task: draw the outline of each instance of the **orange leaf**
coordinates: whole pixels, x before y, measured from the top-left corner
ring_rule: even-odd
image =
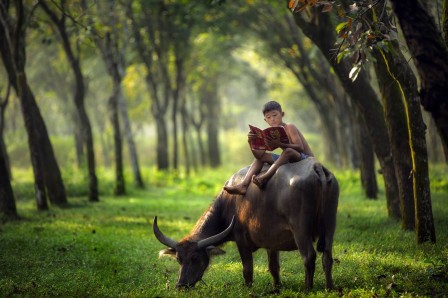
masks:
[[[289,9],[292,9],[294,5],[295,1],[296,0],[290,0],[288,5]]]
[[[347,28],[351,29],[352,25],[352,23],[353,19],[349,18],[347,24]]]

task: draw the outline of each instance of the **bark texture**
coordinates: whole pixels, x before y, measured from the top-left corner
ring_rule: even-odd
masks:
[[[394,11],[398,18],[409,49],[416,63],[417,70],[419,74],[421,83],[420,96],[422,106],[431,113],[440,134],[444,147],[448,147],[448,50],[431,16],[417,0],[402,1],[391,0]],[[415,218],[417,243],[428,242],[435,242],[436,240],[429,186],[427,156],[418,156],[418,152],[427,146],[422,137],[425,132],[419,127],[410,127],[417,136],[413,142],[413,155],[415,206]],[[411,105],[416,99],[411,99]],[[416,116],[411,113],[408,117]]]

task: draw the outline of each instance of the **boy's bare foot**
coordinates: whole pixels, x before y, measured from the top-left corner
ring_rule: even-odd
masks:
[[[252,182],[256,185],[261,189],[263,189],[268,180],[269,179],[263,179],[263,175],[257,175],[259,176],[254,175],[253,177],[252,175]]]
[[[226,186],[225,185],[224,190],[231,194],[236,194],[245,195],[248,188],[241,184],[237,184],[239,185],[234,185]]]

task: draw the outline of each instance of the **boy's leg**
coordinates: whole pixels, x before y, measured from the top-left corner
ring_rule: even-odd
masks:
[[[289,162],[301,161],[301,157],[300,153],[292,149],[291,150],[287,149],[285,149],[280,156],[271,166],[268,170],[268,171],[264,173],[257,176],[254,175],[252,178],[253,183],[257,185],[260,189],[263,189],[265,185],[269,180],[275,173],[280,166]]]
[[[245,176],[243,180],[240,184],[225,186],[224,188],[228,193],[233,194],[238,194],[243,195],[245,194],[253,176],[259,173],[261,170],[265,162],[270,163],[274,162],[273,161],[271,155],[267,153],[263,153],[265,154],[259,159],[255,159]]]

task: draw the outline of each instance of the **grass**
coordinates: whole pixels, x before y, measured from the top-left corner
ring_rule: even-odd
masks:
[[[228,253],[214,258],[204,277],[205,283],[199,283],[195,289],[186,292],[174,290],[177,277],[178,264],[169,258],[158,258],[158,251],[164,248],[153,236],[151,226],[154,215],[159,216],[159,225],[165,233],[175,239],[179,239],[188,233],[225,181],[229,172],[224,170],[213,171],[209,170],[202,175],[188,178],[164,174],[150,175],[152,186],[142,192],[131,188],[128,196],[112,197],[104,186],[100,203],[89,203],[85,196],[69,197],[70,208],[53,208],[46,212],[37,212],[32,197],[27,190],[25,175],[16,174],[14,188],[18,194],[17,204],[22,220],[3,223],[0,227],[0,297],[266,297],[340,297],[417,297],[443,297],[448,291],[448,207],[446,200],[448,191],[442,186],[432,193],[433,206],[437,237],[437,244],[416,245],[414,233],[402,231],[398,223],[388,218],[385,199],[382,195],[378,200],[368,200],[363,197],[357,176],[349,172],[336,173],[342,187],[338,212],[338,223],[334,244],[335,263],[333,273],[336,290],[328,293],[324,288],[325,282],[319,254],[313,291],[306,293],[304,289],[304,268],[298,252],[281,252],[281,275],[283,287],[280,293],[272,294],[272,280],[267,268],[267,258],[264,250],[256,251],[254,261],[254,286],[250,289],[243,286],[242,268],[239,256],[234,243],[228,243],[223,247]],[[69,193],[80,193],[82,182],[70,182]],[[100,178],[104,185],[113,185],[105,178]]]

